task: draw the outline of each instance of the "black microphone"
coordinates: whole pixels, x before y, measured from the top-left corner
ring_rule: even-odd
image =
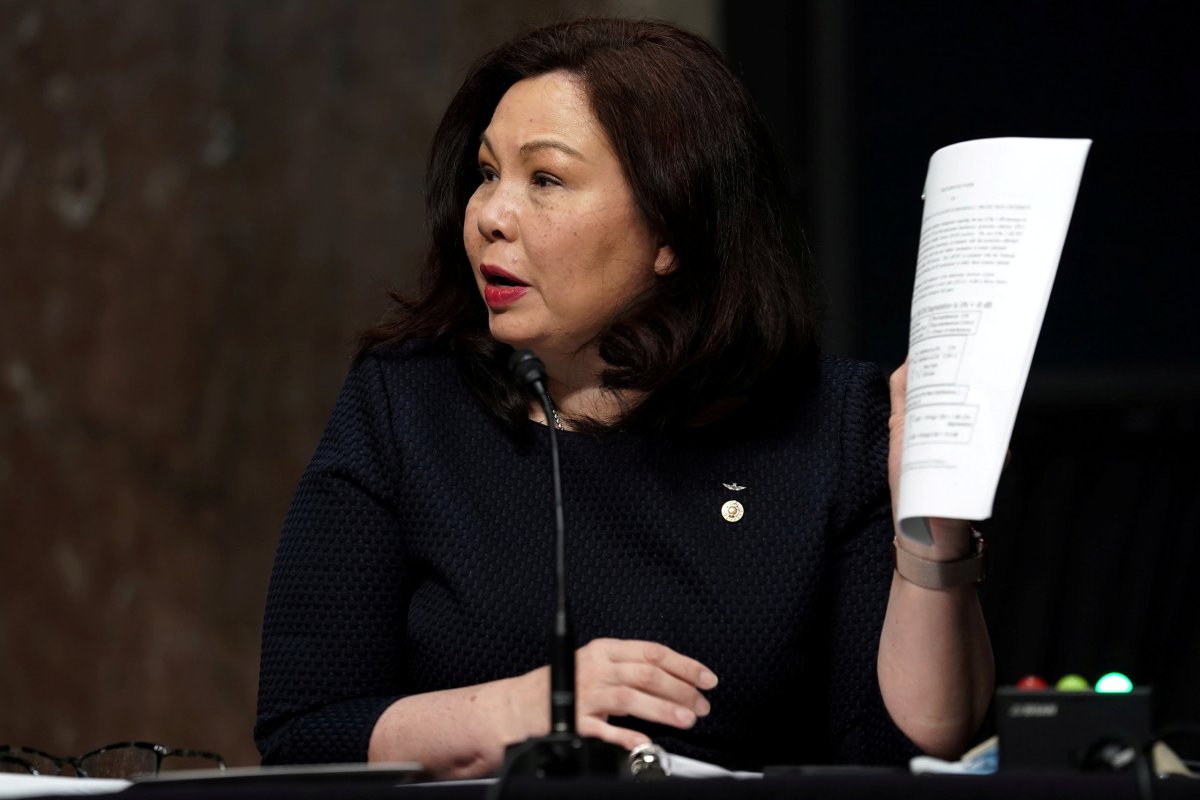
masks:
[[[533,351],[526,349],[514,351],[510,356],[508,363],[510,373],[520,388],[533,391],[544,404],[549,404],[549,399],[546,384],[547,376],[544,364]]]
[[[519,386],[536,394],[544,409],[550,441],[555,513],[556,561],[556,603],[550,633],[551,732],[548,736],[531,738],[508,747],[498,780],[488,797],[499,798],[506,789],[508,780],[515,776],[556,777],[609,776],[630,777],[629,753],[618,746],[593,737],[581,737],[576,733],[575,711],[575,635],[567,601],[565,559],[565,529],[559,456],[554,412],[547,390],[547,377],[544,365],[531,350],[517,350],[509,359],[509,371]]]
[[[556,603],[550,638],[551,706],[551,733],[575,734],[575,633],[567,602],[565,566],[565,530],[559,453],[553,407],[546,388],[547,376],[543,362],[530,350],[522,349],[513,352],[509,360],[510,372],[519,386],[533,392],[542,403],[550,436],[555,520],[555,551]]]

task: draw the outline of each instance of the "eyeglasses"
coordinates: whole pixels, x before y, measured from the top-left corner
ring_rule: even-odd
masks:
[[[72,775],[84,778],[129,778],[140,775],[154,775],[159,773],[165,759],[172,759],[167,769],[215,768],[223,771],[227,767],[221,755],[209,752],[173,748],[145,742],[124,742],[104,746],[77,757],[59,757],[35,749],[16,746],[0,746],[0,773],[15,773],[39,775]]]

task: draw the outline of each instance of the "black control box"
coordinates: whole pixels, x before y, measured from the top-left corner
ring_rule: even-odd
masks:
[[[1002,686],[996,690],[995,714],[999,745],[999,768],[1092,768],[1097,753],[1107,746],[1129,746],[1144,749],[1151,741],[1151,689],[1135,688],[1129,693],[1099,693],[1091,691],[1024,690]]]

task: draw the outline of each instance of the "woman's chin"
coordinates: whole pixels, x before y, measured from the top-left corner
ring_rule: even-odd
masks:
[[[496,315],[492,314],[490,321],[490,333],[495,340],[503,344],[510,346],[514,349],[530,349],[537,352],[542,341],[539,337],[533,336],[529,332],[516,329],[512,326],[504,324],[504,320],[498,320]]]
[[[528,327],[509,323],[516,321],[503,319],[503,314],[491,314],[488,327],[492,336],[497,342],[510,346],[515,350],[530,349],[545,362],[568,360],[578,360],[580,356],[594,356],[594,348],[586,348],[586,338],[581,342],[572,337],[565,337],[561,335],[549,334],[541,330],[532,330]]]

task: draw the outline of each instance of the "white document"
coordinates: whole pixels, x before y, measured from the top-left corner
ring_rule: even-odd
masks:
[[[727,769],[721,766],[675,754],[667,754],[671,777],[690,778],[720,778],[725,777],[754,779],[763,777],[762,772],[736,771]]]
[[[127,789],[131,784],[129,780],[94,778],[86,778],[0,773],[0,798],[29,798],[62,795],[92,795],[117,793]]]
[[[920,542],[930,542],[928,517],[980,520],[988,518],[1075,202],[1091,140],[1000,138],[959,143],[939,150],[931,158],[925,186],[923,217],[911,311],[904,441],[897,516],[903,534]]]

